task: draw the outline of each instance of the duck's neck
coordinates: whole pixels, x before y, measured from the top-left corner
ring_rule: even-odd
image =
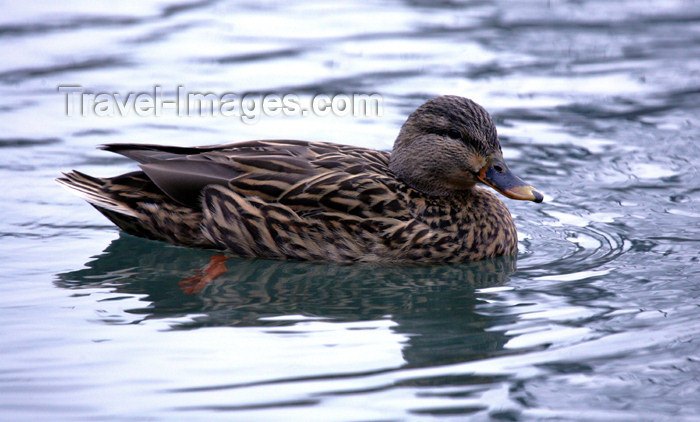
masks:
[[[426,200],[424,209],[422,213],[424,219],[433,229],[453,232],[456,241],[460,246],[457,254],[460,259],[469,260],[476,260],[505,255],[511,255],[517,251],[517,232],[513,221],[507,208],[496,195],[486,189],[476,187],[470,190],[444,197],[434,197]]]
[[[430,197],[448,197],[454,193],[445,188],[445,184],[440,182],[438,177],[431,171],[427,171],[425,167],[418,162],[413,158],[409,157],[405,154],[398,153],[392,153],[389,164],[389,168],[396,178],[405,183],[412,188]]]

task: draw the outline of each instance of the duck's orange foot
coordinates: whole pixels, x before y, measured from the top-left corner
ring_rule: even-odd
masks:
[[[206,285],[228,271],[224,262],[229,258],[223,255],[215,255],[210,258],[208,266],[202,269],[197,270],[197,274],[181,280],[179,284],[185,294],[195,294],[201,291]]]

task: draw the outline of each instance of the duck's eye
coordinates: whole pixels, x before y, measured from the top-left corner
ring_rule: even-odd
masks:
[[[447,136],[451,138],[452,139],[458,140],[462,138],[461,134],[458,130],[454,129],[452,129],[447,132]]]

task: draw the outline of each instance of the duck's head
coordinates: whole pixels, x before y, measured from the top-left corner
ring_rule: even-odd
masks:
[[[432,196],[444,196],[471,189],[479,182],[489,186],[509,198],[539,202],[543,200],[542,194],[513,174],[504,161],[495,126],[488,112],[482,107],[469,99],[457,96],[446,95],[431,99],[414,111],[403,125],[394,145],[389,168],[402,180],[414,188]]]

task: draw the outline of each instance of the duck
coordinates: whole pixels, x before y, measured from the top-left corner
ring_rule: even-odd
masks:
[[[334,143],[293,140],[251,140],[218,145],[188,147],[129,143],[107,144],[99,147],[136,161],[141,170],[102,179],[72,169],[55,181],[79,195],[127,234],[183,246],[217,250],[243,258],[338,262],[421,263],[452,263],[481,260],[517,254],[517,230],[507,207],[490,188],[510,199],[542,202],[544,195],[512,173],[504,160],[495,125],[489,113],[476,102],[461,96],[445,95],[430,99],[411,113],[401,128],[390,152]]]

